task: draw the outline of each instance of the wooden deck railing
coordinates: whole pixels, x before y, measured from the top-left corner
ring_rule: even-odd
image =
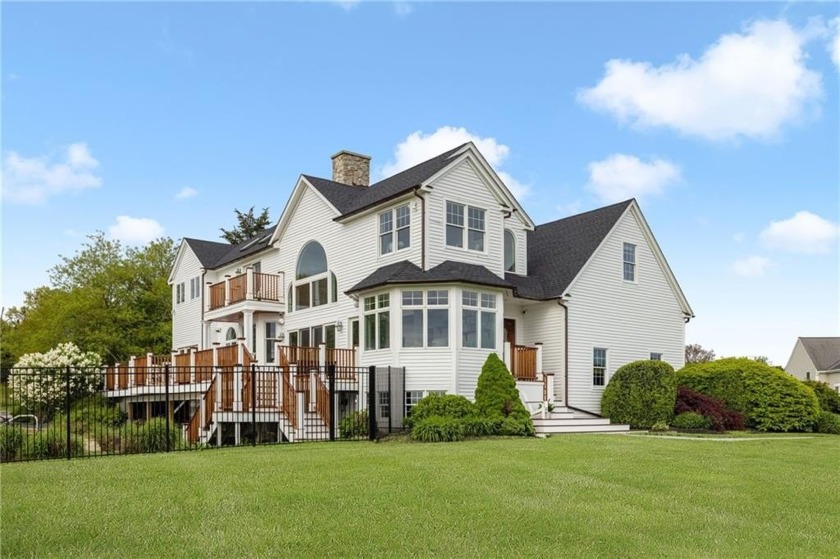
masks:
[[[234,371],[232,367],[225,367],[220,372],[222,393],[221,398],[221,409],[224,411],[233,411],[234,393]]]
[[[208,350],[197,351],[195,354],[195,382],[203,382],[208,381],[212,378],[213,356],[213,349],[206,349]]]
[[[225,306],[225,281],[222,281],[210,286],[209,293],[210,300],[209,307],[210,310],[221,308]]]
[[[106,370],[106,390],[115,390],[117,382],[116,381],[116,367],[108,367]]]
[[[190,383],[190,369],[191,357],[189,353],[184,353],[175,355],[175,381],[179,384],[186,384]],[[174,376],[170,372],[170,377]]]
[[[212,423],[213,412],[215,411],[216,397],[216,385],[217,379],[213,379],[203,397],[204,405],[204,428],[208,428]]]
[[[537,380],[537,348],[528,346],[514,345],[512,348],[512,373],[515,378],[519,380]]]
[[[147,364],[148,358],[145,356],[135,359],[134,364],[134,386],[145,386],[146,382]]]
[[[319,375],[315,375],[316,401],[316,406],[315,406],[317,414],[320,415],[326,425],[330,426],[330,396],[329,391]]]
[[[238,364],[238,345],[229,345],[217,348],[217,355],[218,361],[217,365],[221,367],[229,367]]]
[[[247,274],[240,274],[229,279],[230,298],[229,301],[231,304],[246,300],[247,284]]]
[[[129,368],[127,364],[122,364],[118,366],[117,375],[118,373],[118,385],[120,389],[126,389],[129,384]]]
[[[306,367],[318,367],[320,352],[318,347],[294,346],[281,346],[281,350],[286,356],[289,363],[298,365],[299,369]]]
[[[350,379],[352,380],[356,378],[355,370],[356,364],[356,348],[327,348],[327,365],[334,365],[336,368],[336,378],[343,379]]]
[[[280,350],[280,358],[282,385],[282,410],[286,415],[289,422],[293,428],[297,429],[297,408],[296,393],[291,381],[290,364],[284,352]]]

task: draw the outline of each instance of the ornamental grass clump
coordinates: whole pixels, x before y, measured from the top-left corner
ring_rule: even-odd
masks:
[[[673,369],[667,362],[649,360],[632,362],[620,367],[610,380],[602,396],[601,406],[602,414],[613,422],[627,424],[636,429],[649,429],[658,422],[671,423],[677,394],[676,377]]]

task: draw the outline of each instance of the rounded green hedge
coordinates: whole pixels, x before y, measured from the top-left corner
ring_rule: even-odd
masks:
[[[417,421],[411,432],[411,438],[424,442],[450,442],[463,440],[465,438],[464,427],[462,421],[449,417],[433,416],[429,416],[420,421]]]
[[[410,417],[412,423],[416,423],[428,417],[434,416],[447,417],[457,419],[465,418],[474,415],[474,406],[468,399],[462,396],[453,394],[431,394],[421,399],[413,408]]]
[[[814,430],[818,433],[835,434],[840,435],[840,415],[825,411],[821,411],[818,416]]]
[[[840,393],[831,388],[827,383],[819,381],[808,380],[802,382],[813,390],[818,400],[819,406],[823,411],[840,414]]]
[[[729,408],[744,414],[748,427],[762,431],[810,431],[815,424],[819,410],[819,405],[813,390],[790,375],[766,364],[745,358],[726,358],[710,362],[688,365],[677,373],[678,384],[692,389],[722,401]]]
[[[668,363],[661,361],[636,361],[625,365],[618,369],[609,382],[602,395],[601,408],[602,414],[613,422],[627,424],[634,428],[648,429],[658,422],[670,423],[677,395],[676,375],[673,369]]]
[[[711,419],[696,412],[682,412],[674,418],[672,422],[671,427],[682,430],[707,430],[711,429],[712,425]]]

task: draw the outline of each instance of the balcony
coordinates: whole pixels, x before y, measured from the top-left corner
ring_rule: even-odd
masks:
[[[209,285],[205,320],[222,320],[245,310],[276,311],[282,311],[285,303],[284,290],[284,273],[275,274],[259,273],[248,267],[245,273],[230,277],[226,277],[223,281]]]

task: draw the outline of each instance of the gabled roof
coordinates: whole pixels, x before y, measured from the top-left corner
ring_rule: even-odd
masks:
[[[252,237],[236,245],[211,241],[188,238],[183,239],[188,244],[204,268],[208,269],[217,268],[253,254],[260,251],[268,246],[268,242],[276,226],[273,226],[263,230]]]
[[[459,146],[367,187],[352,186],[308,175],[302,176],[317,190],[341,213],[341,217],[346,217],[408,192],[439,172],[451,162],[450,158],[468,144],[463,144]]]
[[[828,371],[840,369],[840,337],[801,337],[799,338],[809,357],[818,371]]]
[[[423,271],[416,265],[409,261],[401,261],[378,269],[350,289],[345,293],[349,294],[388,284],[437,283],[463,283],[512,289],[511,284],[491,272],[483,266],[452,261],[445,261],[431,269],[427,271]]]
[[[559,298],[563,296],[570,285],[633,201],[629,200],[612,205],[537,226],[534,231],[528,233],[528,247],[527,278],[507,273],[506,278],[518,286],[517,295],[522,297],[544,299]]]

